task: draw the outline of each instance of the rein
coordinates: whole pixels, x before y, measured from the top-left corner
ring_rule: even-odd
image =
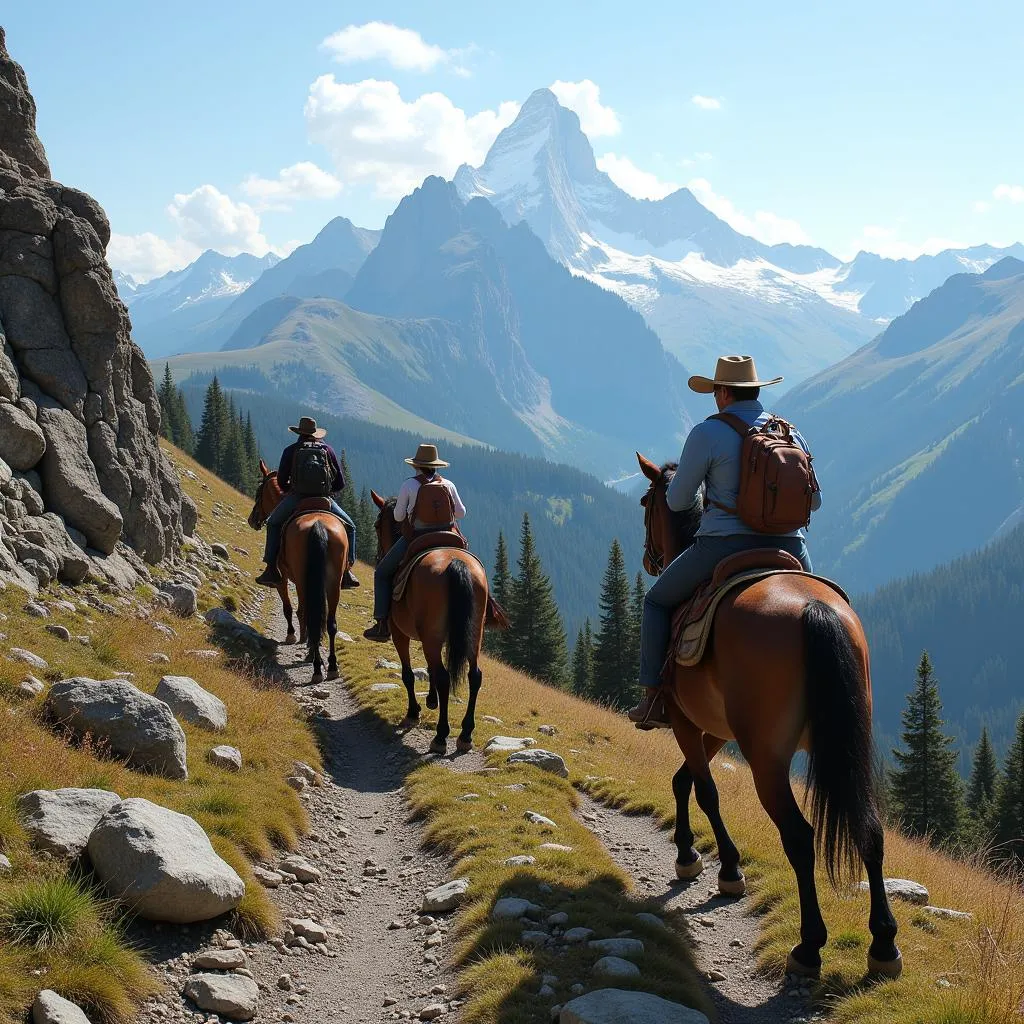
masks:
[[[375,564],[379,564],[386,553],[383,547],[382,538],[382,527],[384,526],[386,513],[391,511],[392,515],[389,517],[391,538],[390,548],[396,541],[397,524],[393,517],[393,511],[398,499],[388,499],[387,503],[378,513],[374,526],[377,537],[377,548]]]
[[[652,532],[652,512],[656,495],[657,482],[653,482],[641,502],[644,509],[645,543],[643,562],[645,570],[652,576],[656,577],[660,576],[664,569],[664,555],[655,548]]]
[[[256,530],[261,529],[272,510],[265,512],[262,508],[264,493],[267,483],[272,479],[276,479],[276,471],[262,478],[257,487],[254,499],[254,504],[247,521],[250,527]]]

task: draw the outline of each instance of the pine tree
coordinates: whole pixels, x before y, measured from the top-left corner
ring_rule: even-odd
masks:
[[[190,455],[194,454],[195,442],[192,424],[188,411],[182,389],[177,388],[172,404],[171,412],[173,425],[174,437],[173,443],[183,451]]]
[[[632,699],[637,675],[633,669],[634,656],[632,648],[633,626],[632,597],[621,547],[618,540],[613,540],[602,584],[600,625],[594,642],[592,695],[598,700],[614,706],[628,706]]]
[[[257,474],[257,469],[260,456],[260,452],[258,442],[252,422],[251,412],[247,411],[246,416],[244,434],[244,441],[247,459],[252,472],[254,486],[258,481],[256,480]]]
[[[503,533],[499,531],[495,555],[494,568],[491,580],[491,593],[494,599],[505,611],[509,610],[510,571],[507,547]],[[507,660],[505,648],[509,641],[509,631],[485,630],[484,639],[484,648],[489,655]]]
[[[528,514],[524,514],[516,576],[510,582],[508,607],[512,627],[506,636],[505,657],[509,664],[549,683],[560,686],[566,681],[567,669],[566,639],[560,615],[554,599],[550,580],[543,570],[541,561],[535,550]]]
[[[346,450],[342,449],[339,460],[344,482],[344,486],[338,496],[338,501],[346,512],[352,514],[358,505],[357,493],[348,463]]]
[[[235,410],[233,399],[229,395],[226,416],[227,428],[218,475],[224,480],[240,491],[247,493],[250,491],[250,474],[244,436],[244,425],[239,414]]]
[[[1024,713],[1018,720],[1015,739],[1007,755],[998,785],[994,815],[1000,854],[1013,861],[1019,868],[1024,867]]]
[[[928,653],[923,651],[918,667],[916,686],[909,696],[903,715],[902,749],[892,751],[898,766],[890,771],[890,806],[908,833],[915,836],[929,835],[937,845],[955,839],[961,826],[963,814],[962,784],[956,769],[957,754],[952,746],[954,739],[942,733],[941,702]]]
[[[998,766],[995,754],[988,735],[987,728],[983,727],[980,739],[973,756],[971,773],[967,793],[967,809],[975,828],[977,841],[983,841],[993,824],[993,810],[998,782]]]
[[[161,435],[172,443],[176,443],[174,426],[177,392],[172,374],[168,363],[165,363],[165,369],[162,381],[158,391],[158,397],[161,413]]]
[[[203,414],[195,445],[195,458],[202,465],[219,475],[223,464],[224,452],[229,440],[229,427],[227,403],[217,377],[214,376],[205,394]]]
[[[376,562],[377,542],[374,508],[371,501],[368,489],[364,486],[361,492],[357,508],[354,515],[357,533],[356,538],[357,556],[360,560],[372,565]]]
[[[638,572],[635,578],[630,610],[630,631],[629,646],[631,673],[628,680],[635,682],[639,679],[640,659],[640,638],[646,592],[646,587],[642,572]]]
[[[590,619],[587,618],[583,627],[579,630],[573,653],[573,660],[572,664],[573,674],[572,689],[577,696],[586,697],[591,696],[593,687],[593,635]]]

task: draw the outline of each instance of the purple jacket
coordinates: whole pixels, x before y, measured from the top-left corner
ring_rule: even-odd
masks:
[[[292,465],[295,451],[302,442],[295,442],[284,449],[279,465],[277,480],[284,493],[290,490]],[[344,489],[345,482],[337,456],[331,446],[321,442],[315,442],[326,448],[334,473],[331,489],[332,494]]]

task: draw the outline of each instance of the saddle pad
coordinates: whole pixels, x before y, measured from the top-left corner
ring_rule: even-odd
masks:
[[[436,551],[451,550],[458,551],[471,557],[483,567],[483,564],[475,554],[463,548],[447,548],[435,547],[418,553],[401,567],[395,578],[392,595],[393,603],[402,600],[408,582],[414,569],[426,556]]]
[[[769,568],[748,570],[726,579],[723,584],[711,592],[699,590],[692,600],[678,609],[674,617],[671,649],[674,657],[665,668],[671,669],[672,660],[682,667],[694,667],[703,659],[717,609],[722,599],[737,587],[751,584],[761,579],[775,575],[793,575],[806,576],[824,583],[834,590],[845,601],[849,601],[845,592],[834,582],[826,578],[796,570]],[[696,610],[698,614],[691,618],[690,613]]]

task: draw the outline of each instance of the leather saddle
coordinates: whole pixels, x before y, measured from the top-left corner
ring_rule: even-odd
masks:
[[[725,558],[718,563],[710,580],[701,586],[690,600],[678,607],[673,616],[671,651],[663,671],[666,679],[670,679],[675,664],[690,667],[697,665],[703,659],[712,630],[715,613],[722,599],[736,588],[776,574],[793,574],[808,575],[796,557],[781,549],[766,547],[739,552]],[[823,580],[847,600],[846,595],[834,582],[818,577],[811,577]]]
[[[393,601],[398,601],[403,598],[408,581],[417,564],[431,551],[439,549],[453,549],[469,551],[469,543],[458,530],[439,530],[416,535],[411,541],[395,575],[392,597]]]
[[[307,514],[323,512],[333,514],[331,506],[331,499],[324,497],[318,497],[314,496],[301,499],[283,526],[286,527],[299,517]]]

